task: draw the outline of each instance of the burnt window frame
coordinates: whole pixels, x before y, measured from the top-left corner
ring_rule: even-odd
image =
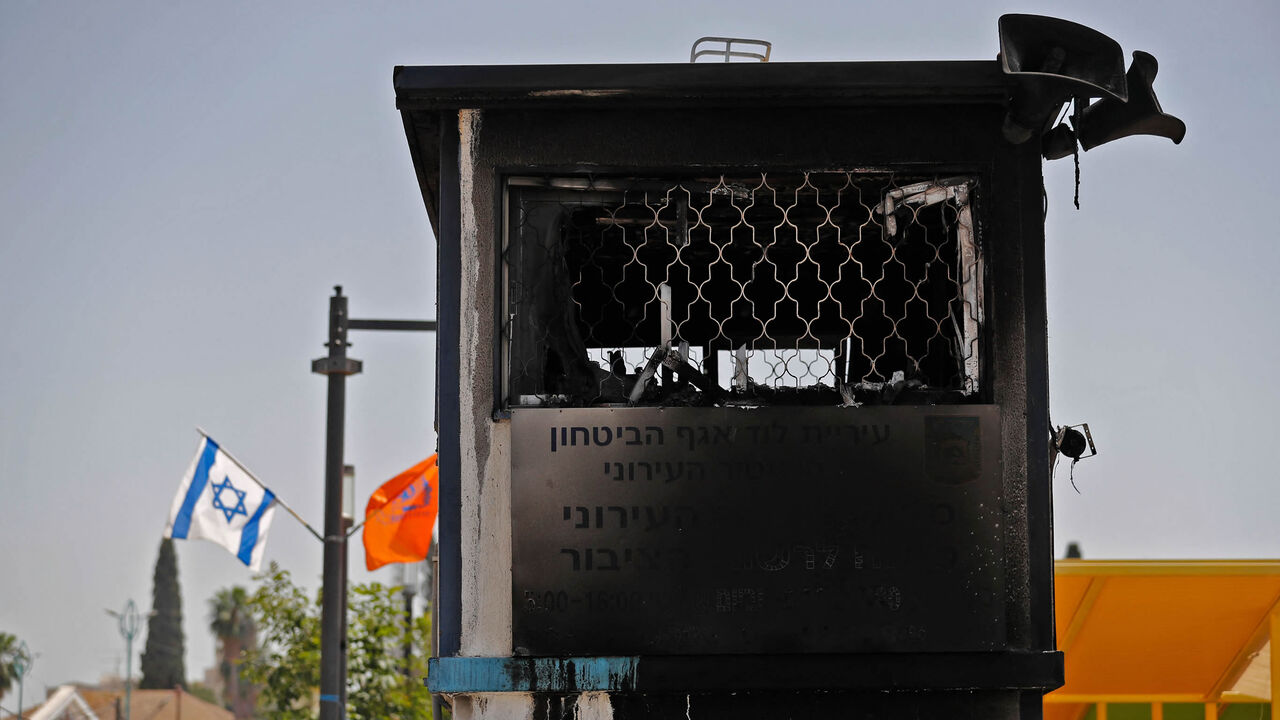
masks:
[[[638,403],[589,402],[576,405],[551,393],[540,394],[551,402],[520,404],[512,394],[512,358],[511,263],[507,262],[513,239],[512,190],[518,187],[549,187],[554,180],[565,184],[559,189],[569,193],[599,191],[625,194],[644,184],[665,183],[676,189],[683,183],[705,182],[707,177],[734,178],[842,174],[854,179],[886,178],[892,190],[881,193],[876,212],[892,198],[900,209],[929,195],[947,191],[959,207],[955,225],[967,228],[968,242],[963,242],[958,231],[954,240],[960,267],[974,267],[971,280],[955,279],[961,307],[973,307],[976,317],[965,313],[966,326],[972,325],[968,343],[974,352],[958,362],[962,388],[908,387],[905,392],[893,391],[885,381],[885,399],[873,398],[871,403],[926,404],[969,404],[990,402],[994,393],[991,302],[992,249],[985,240],[989,199],[983,199],[983,189],[989,182],[992,168],[982,164],[959,166],[909,163],[905,166],[844,169],[799,168],[782,165],[768,167],[692,167],[651,171],[573,167],[543,168],[539,167],[505,168],[495,173],[497,241],[494,245],[496,332],[493,369],[495,417],[509,416],[510,411],[564,407],[621,407]],[[824,407],[828,402],[790,401],[777,404]],[[752,352],[789,352],[794,348],[752,348]],[[639,402],[648,407],[679,406],[685,403]],[[656,353],[650,363],[659,373],[672,362],[658,363]],[[891,207],[883,222],[892,226],[894,214]],[[730,399],[729,405],[752,405],[740,399]],[[846,396],[844,406],[864,404]],[[967,223],[958,222],[961,213],[967,217]],[[587,349],[607,350],[604,345]],[[972,260],[965,259],[966,252],[972,253]]]

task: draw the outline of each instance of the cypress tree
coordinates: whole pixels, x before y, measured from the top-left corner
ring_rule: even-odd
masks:
[[[141,679],[139,687],[143,689],[168,689],[185,685],[184,638],[182,628],[181,602],[176,555],[171,539],[165,538],[161,543],[153,577],[153,612],[149,619],[145,649],[141,658]]]

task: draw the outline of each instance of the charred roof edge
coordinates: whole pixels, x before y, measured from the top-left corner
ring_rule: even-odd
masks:
[[[403,110],[479,107],[603,104],[626,105],[676,104],[854,104],[862,102],[1002,102],[1010,83],[995,60],[983,61],[643,64],[457,66],[397,66],[393,75],[398,107]]]

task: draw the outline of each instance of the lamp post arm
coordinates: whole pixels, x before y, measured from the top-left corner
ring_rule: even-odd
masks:
[[[413,331],[436,332],[438,323],[434,320],[405,320],[383,319],[353,319],[348,320],[348,329],[353,330]]]

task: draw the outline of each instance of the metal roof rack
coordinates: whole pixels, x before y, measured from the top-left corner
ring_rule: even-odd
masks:
[[[733,58],[742,58],[759,60],[761,62],[768,62],[771,51],[771,42],[753,39],[708,36],[697,39],[691,48],[690,63],[697,62],[698,57],[709,56],[723,57],[725,63],[731,62]],[[733,50],[734,43],[758,46],[762,51]],[[698,49],[705,43],[723,43],[723,48],[714,48]]]

